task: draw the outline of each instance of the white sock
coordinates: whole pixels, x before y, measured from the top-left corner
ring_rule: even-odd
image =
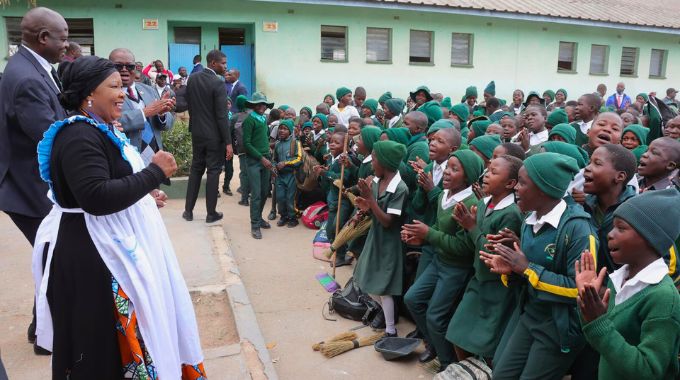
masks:
[[[396,333],[395,322],[395,317],[394,312],[395,310],[393,296],[380,296],[382,306],[386,324],[386,332],[390,334]]]

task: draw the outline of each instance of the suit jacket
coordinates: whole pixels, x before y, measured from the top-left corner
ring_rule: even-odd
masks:
[[[236,103],[236,99],[239,95],[243,95],[247,97],[248,93],[248,91],[246,87],[240,82],[242,81],[237,81],[235,85],[235,86],[232,87],[232,90],[229,96],[231,100],[231,105],[232,103],[231,110],[234,114],[235,113],[239,111],[237,106]]]
[[[121,124],[124,132],[130,140],[131,144],[135,146],[141,153],[142,141],[142,132],[144,128],[145,119],[142,111],[136,108],[136,103],[126,95],[123,107],[123,111],[119,121]],[[165,114],[152,117],[146,118],[150,123],[159,149],[163,149],[161,133],[172,128],[174,121],[174,117],[171,112],[166,112]],[[138,94],[145,105],[149,105],[160,98],[156,89],[138,82],[135,85]]]
[[[619,110],[625,110],[631,103],[631,98],[627,95],[624,93],[622,97],[622,101],[620,105],[617,104],[617,99],[616,94],[611,95],[607,100],[605,106],[608,107],[612,106],[617,108]]]
[[[203,71],[204,69],[204,67],[200,63],[196,65],[195,65],[192,70],[190,74],[192,74]]]
[[[214,70],[207,69],[191,75],[186,88],[186,99],[188,106],[188,111],[190,116],[189,123],[189,130],[194,141],[214,141],[227,145],[231,144],[231,135],[229,129],[229,125],[227,103],[227,94],[223,79],[215,74]]]
[[[30,52],[21,46],[16,54],[10,58],[0,82],[0,210],[16,213],[32,217],[43,217],[49,213],[52,204],[47,197],[48,186],[39,176],[37,158],[37,145],[50,125],[56,121],[63,119],[67,116],[58,99],[59,92],[51,77]]]

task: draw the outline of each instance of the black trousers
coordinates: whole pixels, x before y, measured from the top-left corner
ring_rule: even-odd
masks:
[[[11,212],[6,212],[13,222],[19,229],[33,247],[37,231],[44,217],[33,217],[15,213]]]
[[[200,188],[202,176],[207,171],[206,192],[206,207],[208,215],[216,212],[216,208],[219,182],[219,177],[224,161],[226,145],[219,142],[209,141],[204,141],[192,139],[192,150],[193,154],[187,190],[185,206],[185,211],[193,211],[198,195]]]
[[[226,191],[228,189],[230,189],[230,183],[232,179],[234,174],[234,170],[233,157],[231,158],[233,159],[225,160],[224,165],[224,172],[225,174],[224,181],[222,189]]]
[[[3,364],[2,361],[1,356],[0,359],[0,380],[8,380],[8,378]]]

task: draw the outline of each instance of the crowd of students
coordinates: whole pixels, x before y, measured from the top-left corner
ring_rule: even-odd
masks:
[[[372,100],[360,86],[354,92],[344,87],[324,97],[314,112],[307,106],[298,112],[287,106],[273,107],[262,94],[237,99],[238,113],[232,117],[242,159],[242,204],[250,204],[253,236],[261,239],[262,213],[272,173],[281,226],[295,227],[301,194],[296,188],[295,174],[306,162],[311,176],[318,179],[329,210],[326,233],[333,242],[338,220],[341,227],[369,217],[372,223],[367,235],[336,249],[336,266],[347,265],[357,258],[354,276],[357,286],[381,301],[383,311],[370,326],[385,329],[386,336],[397,336],[398,305],[402,300],[418,329],[407,336],[423,337],[427,348],[420,358],[424,363],[438,357],[441,369],[470,357],[482,358],[493,370],[494,379],[560,379],[569,372],[576,379],[625,378],[673,379],[677,376],[680,345],[680,297],[678,293],[677,241],[680,234],[680,199],[678,173],[680,158],[680,116],[664,121],[656,105],[643,93],[626,109],[611,112],[596,92],[569,101],[565,89],[559,89],[554,103],[532,91],[526,98],[517,89],[510,104],[494,97],[494,82],[484,90],[484,100],[478,103],[476,87],[469,87],[460,103],[433,94],[421,85],[405,101],[386,93]],[[417,251],[417,270],[411,274],[405,262]]]

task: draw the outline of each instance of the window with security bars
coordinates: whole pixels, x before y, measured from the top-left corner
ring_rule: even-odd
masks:
[[[660,78],[665,77],[666,62],[667,50],[656,49],[652,49],[651,52],[649,77],[655,77]]]
[[[387,28],[371,28],[367,28],[366,45],[366,61],[376,63],[387,63],[391,62],[391,29]]]
[[[453,33],[452,36],[451,59],[451,64],[455,66],[472,66],[472,47],[473,35],[465,33]]]
[[[83,55],[95,55],[94,43],[93,20],[90,18],[67,18],[66,20],[69,30],[68,40],[74,42],[78,43],[81,47]],[[20,24],[23,17],[5,17],[5,22],[8,41],[8,57],[16,53],[21,43],[21,29]]]
[[[608,52],[609,48],[605,45],[591,45],[590,70],[590,74],[607,74]]]
[[[576,50],[577,44],[574,42],[565,42],[559,41],[558,63],[557,68],[559,72],[576,72]]]
[[[347,61],[347,27],[343,26],[331,26],[321,25],[321,61],[338,61],[342,62]]]
[[[638,48],[632,47],[623,47],[622,50],[621,58],[620,75],[629,76],[637,76]]]
[[[429,31],[411,30],[410,35],[409,62],[412,63],[433,63],[432,52],[433,32]]]

